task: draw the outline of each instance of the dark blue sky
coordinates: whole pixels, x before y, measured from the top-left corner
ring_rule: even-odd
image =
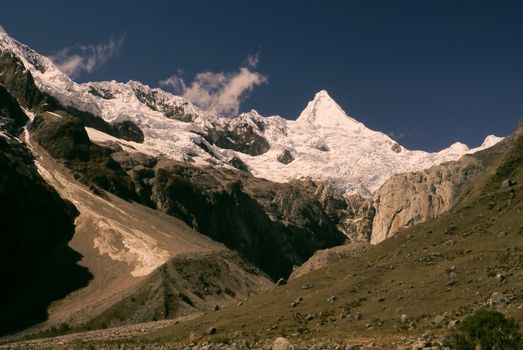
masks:
[[[446,1],[442,0],[382,1],[243,1],[27,1],[5,1],[0,11],[0,23],[12,37],[47,55],[74,44],[95,44],[126,35],[118,56],[105,66],[90,74],[84,74],[76,80],[139,80],[153,86],[181,69],[187,79],[202,71],[234,72],[244,63],[248,54],[259,53],[258,71],[269,77],[268,83],[255,88],[242,105],[242,112],[254,108],[264,115],[277,114],[290,119],[296,118],[307,102],[319,89],[326,89],[347,112],[373,129],[402,136],[398,141],[409,148],[437,150],[459,140],[476,147],[488,133],[505,135],[513,131],[518,119],[523,117],[523,1]]]

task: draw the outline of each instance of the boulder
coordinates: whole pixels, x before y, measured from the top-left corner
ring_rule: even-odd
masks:
[[[498,304],[505,303],[507,299],[505,295],[502,293],[497,292],[493,292],[491,295],[491,296],[488,301],[490,306],[493,306]]]
[[[284,151],[277,156],[277,160],[281,163],[286,165],[290,163],[294,160],[294,158],[291,153],[288,149],[285,149]]]
[[[292,350],[295,348],[294,347],[290,342],[289,340],[283,337],[279,337],[275,339],[275,340],[272,347],[272,350]]]

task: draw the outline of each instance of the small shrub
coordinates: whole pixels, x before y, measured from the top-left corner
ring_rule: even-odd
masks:
[[[518,324],[514,319],[505,317],[502,313],[496,311],[483,309],[477,311],[473,314],[466,317],[462,322],[452,329],[450,333],[445,339],[443,345],[451,349],[460,350],[519,350],[523,349],[523,343]]]

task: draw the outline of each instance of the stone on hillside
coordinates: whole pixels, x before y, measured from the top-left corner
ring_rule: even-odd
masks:
[[[501,187],[502,189],[509,188],[509,187],[514,185],[515,184],[512,180],[508,179],[507,179],[503,181],[502,180]]]
[[[448,325],[448,329],[450,329],[456,326],[460,321],[461,320],[454,320],[450,321]]]
[[[313,287],[314,286],[310,283],[307,283],[302,285],[302,289],[309,289]]]
[[[408,319],[407,315],[406,314],[402,314],[400,318],[400,322],[403,324],[407,323]]]
[[[345,350],[360,350],[362,347],[362,345],[360,344],[348,344],[345,346]]]
[[[395,143],[391,146],[391,150],[395,152],[396,153],[400,153],[402,150],[401,146],[399,144]]]
[[[426,348],[427,344],[425,340],[423,339],[417,339],[414,343],[411,348],[413,350],[421,350],[425,348]]]
[[[294,347],[286,338],[282,337],[278,337],[274,342],[272,348],[272,350],[292,350],[295,348]]]
[[[437,324],[435,325],[440,324],[445,321],[446,317],[446,315],[442,314],[444,315],[439,315],[435,316],[433,320],[432,319],[432,323]]]
[[[328,303],[333,304],[335,303],[336,299],[336,297],[334,296],[332,296],[328,298],[327,301]]]
[[[207,333],[208,335],[212,335],[216,333],[216,331],[217,331],[215,327],[212,326],[208,328]]]
[[[502,293],[497,292],[493,292],[489,300],[489,305],[491,306],[502,303],[506,302],[506,296]]]
[[[290,163],[294,160],[294,158],[291,153],[288,149],[285,149],[282,153],[277,156],[277,160],[281,163],[286,165]]]
[[[235,156],[231,158],[228,163],[235,168],[242,171],[248,172],[249,170],[248,166],[239,158]]]

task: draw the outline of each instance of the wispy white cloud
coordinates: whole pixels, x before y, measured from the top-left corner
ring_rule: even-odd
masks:
[[[249,54],[247,57],[247,63],[248,67],[255,68],[256,68],[259,62],[259,53],[255,53],[257,54]]]
[[[90,73],[105,65],[113,58],[117,55],[122,46],[124,41],[123,35],[119,40],[111,39],[103,43],[92,45],[83,45],[77,44],[71,47],[65,48],[49,57],[56,64],[58,68],[68,75],[73,78],[78,76],[83,73]]]
[[[388,136],[395,140],[399,140],[403,139],[407,136],[405,132],[399,131],[390,131],[392,132],[388,133]]]
[[[183,97],[202,108],[211,112],[227,116],[233,116],[238,114],[240,105],[254,88],[254,87],[268,82],[268,77],[254,71],[259,61],[258,55],[247,56],[246,67],[240,67],[237,72],[229,73],[224,73],[204,72],[196,74],[192,82],[188,84],[183,80],[180,72],[164,80],[159,81],[160,86],[169,88]]]

